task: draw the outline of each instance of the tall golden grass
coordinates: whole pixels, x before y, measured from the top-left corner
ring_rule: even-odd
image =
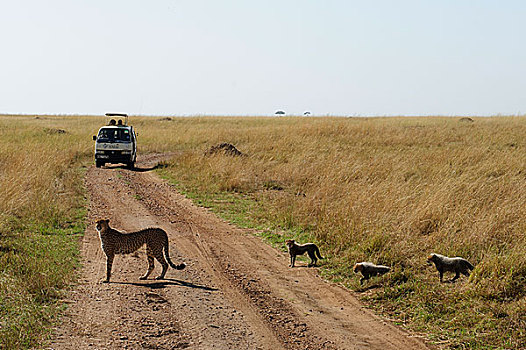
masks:
[[[489,344],[506,348],[526,348],[526,238],[526,140],[526,120],[512,117],[476,118],[474,123],[459,122],[459,118],[248,118],[179,120],[163,132],[173,130],[179,144],[174,147],[184,150],[167,171],[180,185],[203,199],[224,193],[236,193],[260,204],[257,210],[239,209],[256,223],[291,230],[321,242],[331,257],[327,274],[361,292],[371,300],[370,305],[452,347],[483,347]],[[439,284],[437,270],[426,265],[426,256],[432,252],[453,256],[464,256],[477,266],[470,279],[454,284]],[[394,272],[370,289],[360,287],[349,270],[353,263],[365,260],[393,266]],[[249,157],[203,156],[206,148],[221,142],[231,142]]]
[[[355,290],[376,310],[426,335],[446,348],[526,348],[526,241],[524,233],[526,226],[526,120],[516,117],[475,118],[474,123],[460,122],[458,118],[218,118],[210,117],[180,118],[132,117],[131,121],[139,134],[139,154],[151,152],[175,152],[174,159],[161,171],[175,181],[178,187],[236,221],[276,234],[280,241],[290,236],[318,241],[329,258],[324,264],[326,276]],[[7,347],[33,346],[54,312],[31,301],[40,300],[49,305],[74,275],[75,243],[65,232],[76,232],[83,195],[81,164],[92,164],[93,136],[106,119],[97,117],[39,117],[3,116],[0,120],[0,333]],[[437,271],[425,262],[429,252],[468,258],[476,267],[471,277],[452,284],[439,284]],[[394,271],[361,287],[351,272],[352,263],[367,260],[392,266]],[[205,150],[222,142],[232,143],[248,156],[234,157],[222,155],[205,156]],[[73,261],[69,265],[56,262]]]
[[[58,311],[57,300],[60,296],[60,290],[75,280],[74,268],[77,264],[77,238],[71,234],[83,232],[84,195],[82,187],[83,174],[80,168],[82,162],[90,153],[89,142],[82,142],[85,133],[80,126],[80,120],[62,117],[36,119],[28,116],[0,116],[0,349],[30,348],[36,346],[45,334]]]

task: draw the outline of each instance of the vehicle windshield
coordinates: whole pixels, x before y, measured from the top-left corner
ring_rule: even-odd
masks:
[[[119,128],[104,128],[99,131],[98,137],[98,141],[113,142],[129,142],[130,140],[130,133],[129,129]]]

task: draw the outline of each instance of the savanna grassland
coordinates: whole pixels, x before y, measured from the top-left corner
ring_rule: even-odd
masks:
[[[526,171],[526,119],[515,117],[476,118],[474,122],[460,122],[458,118],[241,118],[219,117],[165,118],[142,117],[130,119],[139,134],[139,154],[151,152],[174,152],[173,159],[157,170],[197,203],[211,208],[220,215],[239,225],[257,228],[260,234],[281,247],[284,240],[293,237],[300,241],[316,241],[328,259],[323,261],[323,275],[347,286],[379,313],[418,332],[445,348],[526,348]],[[0,339],[4,348],[32,347],[41,340],[59,312],[61,291],[74,281],[78,264],[78,233],[83,232],[86,199],[83,184],[83,168],[93,163],[91,137],[104,122],[105,118],[76,116],[58,117],[2,116],[0,120]],[[455,283],[439,283],[435,268],[426,264],[426,256],[431,252],[465,257],[476,266],[470,279],[463,277]],[[361,285],[350,269],[355,262],[365,260],[392,266],[394,272]],[[223,154],[205,155],[208,148],[223,142],[232,143],[246,155],[235,157]]]
[[[78,264],[77,234],[84,231],[85,204],[83,186],[83,171],[81,167],[89,158],[90,152],[89,143],[80,142],[85,137],[79,120],[67,118],[0,116],[0,340],[0,349],[13,349],[33,347],[40,341],[54,320],[61,306],[55,302],[61,295],[61,290],[76,279],[74,270]]]
[[[180,152],[163,172],[185,192],[224,217],[239,224],[259,228],[262,234],[279,243],[293,236],[301,241],[315,240],[329,257],[324,266],[324,275],[357,291],[359,296],[380,313],[419,332],[425,333],[435,342],[449,348],[526,348],[526,151],[526,119],[497,117],[462,121],[457,118],[245,118],[214,118],[180,119],[164,122],[162,134],[173,132]],[[426,265],[426,257],[431,251],[450,256],[463,256],[476,265],[471,277],[440,285],[435,267]],[[393,266],[393,273],[360,286],[351,269],[353,263],[364,260]],[[247,156],[203,155],[208,148],[222,142],[232,143]]]

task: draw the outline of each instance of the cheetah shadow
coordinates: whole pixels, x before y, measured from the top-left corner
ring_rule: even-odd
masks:
[[[209,291],[218,291],[219,289],[201,285],[199,285],[181,280],[167,278],[162,280],[154,280],[151,282],[146,281],[144,282],[109,282],[113,284],[130,285],[148,288],[152,290],[161,289],[167,288],[167,287],[171,286],[186,287],[195,289],[199,289]]]
[[[128,168],[126,165],[116,164],[118,165],[110,164],[106,165],[102,168],[109,169],[122,169],[140,173],[145,172],[152,171],[161,168],[166,167],[163,165],[158,163],[154,165],[149,167],[135,167],[132,169]]]
[[[361,285],[358,289],[357,287],[356,292],[361,293],[367,292],[367,291],[380,288],[384,286],[383,285],[377,282],[366,285]]]

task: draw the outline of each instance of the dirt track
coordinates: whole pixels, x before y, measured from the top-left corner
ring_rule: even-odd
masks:
[[[325,282],[317,276],[316,270],[303,267],[289,269],[287,256],[264,243],[258,238],[219,219],[207,210],[197,207],[150,171],[162,157],[152,155],[141,158],[136,172],[116,167],[89,169],[86,180],[90,197],[88,227],[82,240],[82,270],[80,283],[70,296],[68,309],[49,349],[56,349],[310,349],[427,349],[423,342],[376,317],[362,307],[351,293],[338,286]],[[189,267],[182,271],[169,269],[165,280],[140,281],[138,277],[145,272],[147,265],[144,249],[135,254],[115,257],[111,284],[99,283],[105,277],[105,259],[93,222],[100,217],[109,218],[113,227],[125,231],[157,226],[169,232],[170,254],[174,263],[185,261]],[[160,267],[157,262],[152,277],[159,275]]]

